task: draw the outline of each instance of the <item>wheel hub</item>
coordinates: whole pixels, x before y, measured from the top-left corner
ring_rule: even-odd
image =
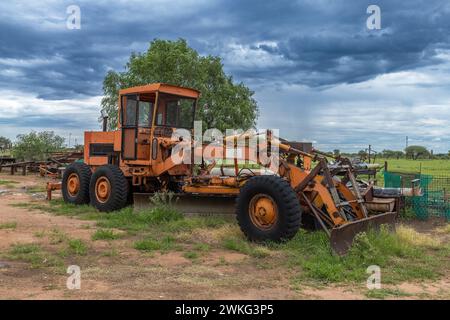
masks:
[[[102,203],[106,202],[109,198],[111,191],[111,186],[109,181],[108,178],[104,177],[100,177],[96,182],[95,191],[97,200]]]
[[[277,206],[274,200],[268,195],[258,194],[252,198],[249,209],[250,217],[254,225],[262,229],[270,229],[275,223],[277,219],[278,213]]]
[[[75,173],[71,173],[73,174],[70,174],[68,179],[67,182],[67,188],[69,195],[73,197],[76,196],[80,188],[80,181],[78,175]]]

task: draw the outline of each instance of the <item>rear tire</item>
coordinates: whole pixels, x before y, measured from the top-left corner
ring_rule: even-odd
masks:
[[[89,195],[89,187],[91,176],[91,170],[89,166],[83,163],[75,162],[67,167],[64,172],[62,182],[62,192],[63,198],[66,203],[76,204],[77,205],[88,204],[90,200]]]
[[[236,213],[239,226],[248,239],[252,241],[264,241],[268,240],[278,242],[288,240],[295,236],[300,227],[302,214],[300,204],[295,192],[287,181],[277,176],[255,176],[248,180],[242,188],[236,202]]]
[[[127,204],[129,189],[129,184],[119,167],[112,165],[105,165],[98,168],[94,173],[91,178],[89,190],[90,192],[91,205],[103,212],[110,212],[124,208]]]

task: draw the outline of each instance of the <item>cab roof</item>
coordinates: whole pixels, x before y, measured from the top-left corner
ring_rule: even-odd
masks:
[[[162,83],[154,83],[151,84],[123,89],[119,91],[119,95],[133,94],[148,93],[159,92],[177,95],[197,99],[200,95],[200,91],[194,89],[176,86],[168,84]]]

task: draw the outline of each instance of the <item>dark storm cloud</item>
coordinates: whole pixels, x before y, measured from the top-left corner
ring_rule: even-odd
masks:
[[[221,56],[226,71],[239,81],[243,81],[255,91],[261,110],[259,125],[268,128],[282,128],[289,138],[311,140],[331,150],[335,147],[359,149],[377,136],[379,143],[390,148],[400,148],[406,134],[420,142],[420,136],[433,142],[436,149],[449,150],[446,142],[450,136],[450,124],[444,121],[446,115],[450,117],[448,88],[450,67],[449,43],[450,25],[450,3],[445,0],[365,0],[241,1],[219,0],[128,1],[46,0],[35,2],[17,0],[0,2],[0,135],[16,136],[18,129],[55,129],[64,134],[76,134],[81,142],[83,129],[96,127],[103,79],[108,70],[122,71],[132,52],[144,52],[153,38],[170,39],[184,38],[203,55],[211,54]],[[381,7],[382,30],[366,30],[367,8],[371,3]],[[66,25],[66,7],[75,4],[81,7],[81,30],[67,30]],[[439,106],[439,112],[419,111],[426,105]],[[384,108],[396,110],[397,117],[377,111]],[[280,109],[297,117],[280,117]],[[406,71],[405,80],[402,73],[389,77],[390,73]],[[392,122],[390,131],[385,133],[387,124]]]
[[[155,6],[145,2],[130,4],[123,2],[79,2],[82,12],[82,30],[65,30],[66,6],[73,3],[63,2],[43,2],[42,6],[48,6],[48,12],[57,12],[57,17],[45,15],[45,10],[35,12],[31,3],[28,13],[19,7],[9,19],[0,19],[0,83],[2,87],[31,91],[46,99],[58,99],[97,95],[101,94],[101,82],[108,69],[122,70],[131,51],[144,51],[153,38],[185,38],[203,54],[213,53],[223,57],[226,69],[239,80],[260,83],[276,78],[278,83],[299,83],[313,87],[363,81],[383,73],[413,68],[439,62],[435,60],[436,50],[447,46],[449,27],[449,8],[444,1],[396,1],[375,1],[382,9],[382,31],[368,31],[365,27],[366,7],[374,1],[263,1],[175,2],[170,5],[162,2]],[[267,59],[276,58],[275,62],[255,66],[238,60],[247,54],[249,61],[257,61],[262,53]],[[244,46],[245,52],[237,53],[230,46],[231,42]],[[27,14],[36,16],[36,20],[20,18]],[[54,27],[48,27],[38,21],[45,21]],[[2,4],[1,6],[14,6],[14,4]],[[275,44],[266,45],[269,40]]]

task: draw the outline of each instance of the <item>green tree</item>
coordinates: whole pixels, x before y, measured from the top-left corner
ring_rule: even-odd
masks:
[[[406,157],[415,160],[421,158],[428,158],[430,157],[430,153],[429,152],[426,148],[422,146],[412,145],[413,146],[408,146],[405,150]]]
[[[3,151],[11,149],[12,145],[11,140],[5,137],[0,136],[0,151]]]
[[[253,97],[254,92],[242,83],[234,83],[232,77],[225,74],[220,58],[215,56],[201,56],[193,49],[189,47],[183,38],[176,41],[154,39],[145,53],[132,53],[129,61],[126,65],[124,72],[108,71],[103,83],[104,97],[102,101],[102,107],[109,116],[109,129],[117,128],[118,94],[119,89],[158,82],[187,87],[194,88],[202,92],[198,107],[196,118],[203,121],[204,128],[216,128],[223,131],[228,128],[233,129],[248,129],[255,126],[258,113],[258,106]]]
[[[334,149],[333,152],[334,156],[336,157],[340,155],[341,154],[339,149]]]
[[[404,155],[405,155],[403,151],[394,151],[394,155],[393,155],[397,160],[404,157]]]
[[[358,151],[358,156],[359,156],[361,160],[366,160],[364,159],[368,158],[368,154],[365,150],[362,150]]]
[[[33,160],[45,160],[51,152],[57,151],[63,148],[64,138],[57,135],[52,131],[37,132],[33,131],[28,134],[22,134],[17,136],[17,141],[12,148],[12,152],[15,157],[20,160],[30,161]]]

